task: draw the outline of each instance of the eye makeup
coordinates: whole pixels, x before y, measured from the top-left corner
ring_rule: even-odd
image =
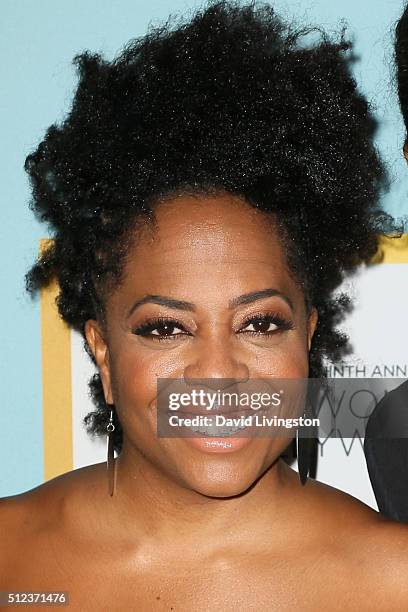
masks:
[[[154,317],[149,319],[148,319],[132,330],[132,333],[136,335],[141,336],[154,341],[167,341],[175,338],[175,337],[179,338],[182,335],[187,335],[191,336],[192,334],[186,330],[185,326],[179,321],[171,317]],[[177,329],[179,333],[172,333]]]
[[[241,324],[240,328],[236,333],[254,336],[271,336],[286,331],[294,329],[294,323],[285,317],[281,313],[273,312],[263,312],[254,314],[248,315]],[[133,334],[146,338],[153,341],[171,341],[182,336],[193,336],[180,321],[171,317],[154,317],[148,319],[132,330]],[[251,327],[252,325],[252,329],[245,329]]]
[[[243,322],[241,329],[238,333],[242,333],[254,335],[265,335],[269,336],[280,332],[292,330],[295,327],[293,321],[285,317],[281,313],[273,312],[250,314]],[[246,330],[245,328],[251,326],[254,328],[251,330]],[[269,328],[273,325],[273,329]]]

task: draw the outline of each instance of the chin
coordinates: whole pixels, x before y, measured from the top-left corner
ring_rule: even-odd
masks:
[[[201,475],[201,477],[192,478],[190,473],[185,479],[185,483],[190,489],[207,497],[222,498],[234,497],[244,493],[255,483],[260,476],[260,472],[245,475],[241,473],[228,474],[225,470],[212,470],[210,474]]]
[[[235,497],[246,492],[250,487],[253,483],[242,485],[236,483],[220,482],[211,482],[209,483],[204,483],[199,486],[198,485],[191,487],[195,492],[207,497],[212,498],[226,498]]]

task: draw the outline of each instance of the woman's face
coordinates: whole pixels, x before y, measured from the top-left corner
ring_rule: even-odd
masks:
[[[216,448],[193,445],[190,438],[166,438],[157,436],[157,378],[200,379],[306,378],[308,374],[308,353],[316,321],[315,310],[308,317],[301,289],[289,273],[283,249],[273,226],[262,214],[234,196],[227,194],[215,197],[181,196],[161,204],[156,209],[157,229],[139,238],[129,253],[122,282],[108,300],[105,328],[90,320],[86,326],[87,339],[95,355],[102,378],[106,401],[115,405],[124,433],[122,454],[136,448],[163,474],[183,486],[209,496],[231,496],[245,491],[279,456],[288,444],[288,438],[249,437],[232,452],[223,452]]]

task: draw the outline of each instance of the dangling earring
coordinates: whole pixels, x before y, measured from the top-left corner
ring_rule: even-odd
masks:
[[[296,449],[298,468],[298,472],[300,481],[303,486],[306,482],[309,474],[310,464],[309,439],[302,437],[299,432],[300,427],[296,433]]]
[[[107,431],[107,461],[108,483],[108,491],[110,496],[113,496],[114,491],[115,477],[115,471],[113,433],[115,430],[115,426],[113,422],[113,411],[111,408],[109,422],[106,427]]]
[[[315,478],[315,464],[314,459],[316,459],[315,452],[315,445],[316,439],[310,436],[312,432],[316,436],[316,429],[300,425],[296,432],[296,449],[298,468],[298,473],[301,484],[303,485],[307,482],[309,475]],[[312,410],[314,394],[316,387],[310,384],[310,380],[309,378],[305,404],[303,412],[303,419],[312,416],[314,410]]]

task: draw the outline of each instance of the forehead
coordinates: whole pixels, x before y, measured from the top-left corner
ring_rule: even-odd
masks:
[[[183,195],[160,204],[156,210],[155,216],[157,223],[155,230],[136,242],[129,257],[137,260],[141,257],[149,259],[149,265],[163,265],[165,259],[170,259],[174,262],[212,263],[216,262],[223,263],[254,259],[284,263],[285,258],[278,232],[272,218],[254,208],[238,197],[226,194],[218,196],[191,196]]]
[[[148,229],[139,233],[129,251],[119,293],[125,296],[157,293],[190,299],[195,298],[199,294],[208,301],[216,301],[242,293],[259,290],[273,286],[282,291],[293,292],[295,284],[287,265],[285,252],[278,229],[272,218],[257,210],[244,201],[235,196],[227,194],[218,196],[197,196],[183,195],[159,204],[155,211],[156,224],[153,230]]]

